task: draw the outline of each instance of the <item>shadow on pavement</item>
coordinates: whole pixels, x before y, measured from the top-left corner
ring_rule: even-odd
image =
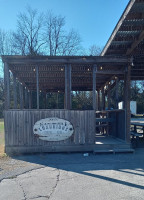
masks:
[[[68,171],[99,179],[100,179],[131,187],[140,189],[144,190],[144,185],[142,185],[131,182],[124,180],[122,180],[108,176],[104,176],[99,174],[99,170],[113,170],[113,171],[132,175],[131,179],[135,176],[144,176],[144,148],[143,150],[139,151],[134,154],[122,154],[110,155],[112,154],[107,155],[103,154],[97,155],[89,154],[88,158],[83,156],[85,155],[78,153],[65,154],[59,153],[48,154],[46,153],[41,154],[25,155],[18,156],[12,157],[15,159],[25,161],[31,163],[40,165],[42,167],[44,166],[53,167],[61,170]]]

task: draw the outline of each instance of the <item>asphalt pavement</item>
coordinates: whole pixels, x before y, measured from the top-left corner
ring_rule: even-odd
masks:
[[[0,175],[0,200],[28,200],[33,199],[38,200],[48,200],[46,199],[54,200],[144,200],[144,149],[138,149],[133,155],[132,153],[126,154],[103,154],[93,155],[91,152],[87,157],[82,153],[56,154],[45,154],[23,155],[10,158],[3,163],[0,167],[1,168]]]

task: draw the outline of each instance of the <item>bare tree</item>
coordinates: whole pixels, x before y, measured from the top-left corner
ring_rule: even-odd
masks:
[[[42,14],[38,14],[37,10],[28,7],[25,13],[19,13],[17,23],[17,32],[16,32],[13,34],[14,38],[14,46],[18,53],[24,55],[35,55],[39,53],[40,52],[40,48],[44,43],[42,40],[42,34],[43,20],[43,16]]]
[[[27,40],[25,36],[22,32],[18,33],[13,32],[15,33],[13,33],[14,41],[13,43],[15,54],[20,55],[18,54],[22,55],[26,55],[28,53],[26,44],[27,42]]]
[[[47,45],[46,45],[50,55],[56,55],[59,47],[61,44],[62,39],[63,35],[63,27],[65,24],[65,18],[60,16],[55,16],[50,12],[49,11],[46,15],[45,22],[45,27],[44,40],[45,40]]]
[[[61,16],[55,16],[52,12],[48,12],[45,18],[45,28],[44,39],[46,42],[46,47],[49,55],[70,55],[75,54],[78,50],[80,46],[80,37],[76,31],[72,30],[68,33],[66,32],[64,28],[65,24],[65,18]]]
[[[12,55],[14,54],[13,39],[13,35],[11,31],[5,31],[0,29],[0,56],[3,55]],[[3,72],[4,74],[3,69],[4,71],[2,61],[0,57],[0,78],[3,78]],[[1,88],[1,84],[0,86]]]
[[[89,50],[89,54],[93,56],[99,56],[102,50],[102,47],[99,46],[94,44],[95,45],[90,46]]]
[[[78,53],[81,48],[80,44],[81,42],[80,36],[79,35],[76,31],[72,29],[68,34],[63,37],[63,41],[61,46],[59,50],[60,50],[60,54],[63,55],[73,55]]]
[[[0,55],[12,55],[14,53],[13,42],[13,37],[12,32],[8,31],[7,32],[3,30],[0,29]]]

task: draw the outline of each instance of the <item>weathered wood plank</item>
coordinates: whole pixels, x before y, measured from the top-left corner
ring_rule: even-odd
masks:
[[[96,136],[95,127],[96,129],[95,120],[95,111],[89,111],[89,122],[90,126],[89,124],[90,139],[90,144],[94,144],[95,142],[95,134]]]
[[[129,64],[128,67],[127,67],[124,79],[124,103],[126,118],[126,140],[129,144],[130,142],[130,120],[131,116],[130,107],[130,86],[131,74],[130,76],[131,72],[131,67]]]
[[[9,67],[7,63],[4,63],[4,85],[5,99],[5,110],[8,110],[10,107],[10,80]]]
[[[88,144],[89,141],[87,140],[89,139],[88,135],[89,129],[88,131],[89,124],[89,120],[87,120],[88,118],[88,111],[87,110],[85,111],[84,122],[85,136],[85,144]]]
[[[26,87],[24,90],[24,93],[25,97],[24,95],[25,102],[24,100],[25,108],[26,110],[28,107],[28,91]]]
[[[33,108],[32,107],[32,92],[30,90],[28,93],[29,105],[29,109]]]
[[[23,87],[21,83],[19,83],[19,88],[20,102],[20,109],[23,109],[24,108],[24,104],[23,93]]]
[[[116,106],[115,104],[116,107],[114,108],[118,109],[118,105],[119,95],[118,93],[119,89],[119,78],[117,76],[116,81],[116,95],[115,93],[116,99],[116,104],[115,102]]]
[[[108,84],[107,99],[108,105],[108,109],[110,109],[111,101],[111,97],[110,84]]]
[[[14,109],[17,109],[17,96],[16,83],[16,77],[14,73],[13,76],[13,85],[14,99]]]
[[[90,144],[88,145],[66,145],[60,146],[62,145],[44,146],[28,146],[27,148],[24,146],[19,147],[21,146],[14,147],[16,146],[10,146],[6,147],[6,150],[7,154],[16,154],[27,153],[31,153],[48,152],[80,152],[93,151],[95,146]]]
[[[67,65],[65,65],[65,109],[71,109],[71,64]]]
[[[103,63],[126,63],[128,62],[128,58],[123,56],[124,57],[116,56],[118,57],[108,56],[110,57],[102,56],[91,56],[93,57],[87,56],[41,56],[34,56],[30,58],[29,56],[29,58],[26,56],[2,56],[2,58],[3,62],[7,62],[13,64],[49,64],[57,63],[62,64],[69,64],[71,63],[82,64],[86,63],[84,64],[90,63],[88,64]]]
[[[37,95],[37,109],[39,109],[39,69],[37,65],[36,68],[36,81]]]
[[[104,89],[103,87],[101,91],[102,93],[102,110],[105,110],[105,96]]]
[[[95,64],[93,67],[93,110],[96,110],[96,75],[97,67]]]
[[[98,109],[96,110],[100,110],[100,90],[98,90],[97,93],[98,99],[97,97],[98,101]]]
[[[79,116],[79,112],[81,111],[75,111],[74,114],[75,119],[74,122],[73,127],[74,125],[74,140],[75,144],[79,144],[79,141],[80,137],[79,139],[80,131],[80,127]]]
[[[25,146],[27,152],[27,147],[38,147],[43,146],[47,147],[58,146],[77,145],[81,144],[82,145],[91,144],[93,143],[94,131],[95,122],[94,115],[94,111],[83,111],[55,110],[34,110],[36,111],[30,110],[13,110],[9,111],[5,111],[5,124],[6,130],[5,128],[6,140],[6,146],[15,146],[19,147],[23,146],[22,149]],[[36,121],[37,121],[44,118],[48,118],[49,117],[56,117],[65,119],[69,121],[73,124],[74,130],[74,135],[66,140],[64,141],[57,142],[53,142],[43,141],[35,137],[33,133],[33,127]],[[13,123],[9,123],[10,120]]]

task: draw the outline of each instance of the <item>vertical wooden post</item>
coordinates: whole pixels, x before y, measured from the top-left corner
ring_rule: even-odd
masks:
[[[57,92],[56,96],[57,94],[57,109],[58,109],[59,97],[59,93]]]
[[[96,90],[96,107],[97,109],[96,110],[98,111],[98,90]]]
[[[32,107],[32,91],[30,91],[28,92],[29,104],[29,109],[33,108]]]
[[[71,109],[71,90],[72,86],[71,81],[71,64],[69,64],[68,71],[68,84],[69,82],[68,87],[68,109]]]
[[[24,86],[24,107],[26,110],[27,106],[27,97],[26,88]]]
[[[47,108],[47,93],[44,93],[44,94],[45,106],[44,104],[46,110]]]
[[[19,83],[19,87],[20,101],[20,109],[23,109],[24,105],[23,96],[23,87],[21,83]]]
[[[37,109],[39,109],[39,70],[37,65],[36,68],[36,81],[37,95]]]
[[[100,110],[100,90],[97,91],[98,99],[98,110]]]
[[[118,97],[119,84],[119,80],[120,79],[116,78],[116,89],[115,93],[116,91],[115,97],[116,95],[116,99],[115,106],[117,110],[118,108],[118,103],[119,95]]]
[[[111,101],[110,97],[111,99],[110,92],[110,84],[108,82],[108,88],[107,95],[108,105],[108,109],[110,109],[110,99]]]
[[[24,92],[25,96],[25,109],[29,108],[28,107],[28,91],[26,87],[25,90],[25,94]]]
[[[101,92],[102,90],[102,110],[105,110],[105,97],[104,88],[103,86]]]
[[[97,68],[95,64],[93,67],[93,110],[96,110],[96,72]]]
[[[71,64],[67,65],[65,65],[65,109],[71,109]]]
[[[131,72],[131,66],[129,65],[126,69],[124,80],[124,102],[125,114],[126,118],[125,120],[126,122],[125,135],[126,142],[130,143],[130,121],[131,117],[130,106],[130,86],[131,74],[130,76]]]
[[[67,85],[68,79],[67,81],[68,77],[67,73],[68,69],[68,65],[65,65],[65,103],[64,108],[67,109],[68,93],[67,95]]]
[[[5,98],[5,110],[8,110],[10,107],[10,80],[9,67],[7,63],[5,61],[4,66],[4,84]]]
[[[14,73],[13,76],[13,87],[14,101],[14,109],[17,109],[17,95],[16,82],[16,77]]]

